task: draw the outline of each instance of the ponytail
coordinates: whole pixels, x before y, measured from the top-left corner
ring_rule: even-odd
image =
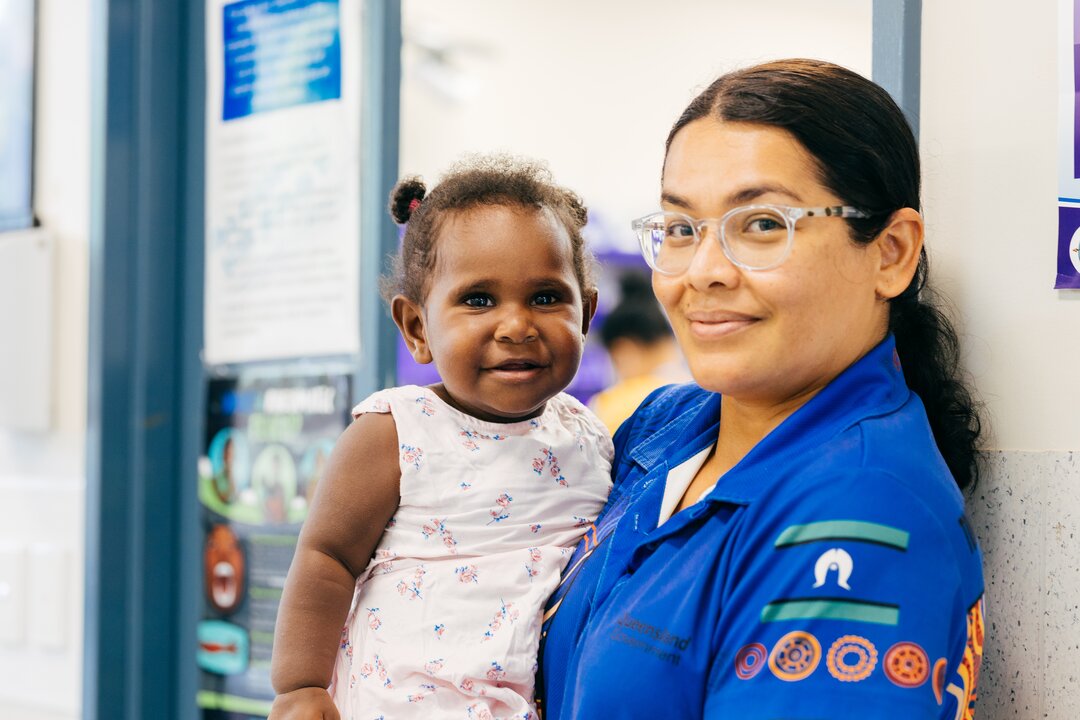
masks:
[[[942,310],[937,294],[926,285],[928,266],[924,250],[914,278],[906,290],[890,302],[889,328],[895,339],[906,382],[922,401],[938,448],[959,487],[966,490],[974,490],[979,480],[980,437],[982,430],[980,416],[981,404],[974,398],[960,365],[960,350],[958,336],[950,320]]]

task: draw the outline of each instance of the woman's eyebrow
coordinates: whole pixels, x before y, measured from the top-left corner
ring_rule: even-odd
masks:
[[[728,201],[730,205],[735,205],[748,203],[766,194],[778,194],[786,196],[798,202],[802,201],[801,197],[791,189],[779,184],[763,184],[742,189],[728,196]]]
[[[725,203],[729,207],[749,203],[766,194],[778,194],[783,195],[797,202],[802,202],[802,198],[794,191],[782,185],[773,183],[768,183],[742,188],[727,196]],[[661,195],[661,203],[681,208],[687,210],[693,210],[695,206],[690,200],[670,191],[663,191]]]
[[[664,191],[661,195],[661,204],[674,205],[685,209],[692,210],[694,206],[690,201],[685,199],[678,195],[670,192]]]

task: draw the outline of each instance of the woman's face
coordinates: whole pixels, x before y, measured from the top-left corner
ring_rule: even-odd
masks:
[[[725,256],[711,225],[686,272],[675,276],[653,275],[653,289],[667,312],[695,379],[703,387],[750,404],[781,405],[808,398],[885,337],[888,306],[875,293],[881,260],[876,242],[864,247],[851,242],[846,221],[831,216],[799,219],[790,255],[778,268],[750,272],[733,265]],[[844,204],[820,182],[814,157],[787,131],[765,125],[723,122],[706,117],[687,124],[673,139],[665,162],[662,189],[662,209],[685,213],[694,218],[718,218],[733,207],[764,202],[805,208]]]

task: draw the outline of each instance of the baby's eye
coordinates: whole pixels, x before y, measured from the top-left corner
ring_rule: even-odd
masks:
[[[494,307],[494,300],[491,296],[484,294],[472,294],[463,298],[463,303],[470,307],[479,308]]]
[[[534,297],[534,303],[538,305],[550,305],[558,303],[560,301],[560,297],[554,293],[540,293]]]

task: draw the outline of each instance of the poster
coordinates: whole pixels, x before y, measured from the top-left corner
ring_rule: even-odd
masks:
[[[0,75],[0,232],[30,228],[33,224],[32,191],[34,102],[35,22],[36,4],[34,0],[0,0]]]
[[[203,535],[203,614],[197,628],[199,683],[197,701],[203,720],[240,720],[267,716],[274,694],[270,681],[270,662],[274,628],[281,594],[301,526],[336,439],[348,424],[351,393],[350,378],[344,374],[306,377],[244,380],[235,378],[211,380],[208,387],[205,445],[199,462],[198,485]]]
[[[1059,0],[1059,73],[1059,183],[1058,206],[1057,269],[1055,288],[1080,288],[1080,0]]]
[[[360,0],[207,0],[207,41],[205,291],[205,362],[211,365],[285,358],[359,354],[360,31]]]

